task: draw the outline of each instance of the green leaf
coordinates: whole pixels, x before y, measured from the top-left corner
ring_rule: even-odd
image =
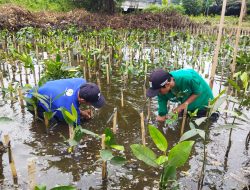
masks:
[[[247,90],[248,86],[248,81],[249,81],[247,72],[244,72],[240,77],[241,80],[243,84],[245,91]]]
[[[100,151],[100,155],[102,159],[102,160],[106,161],[110,160],[115,156],[112,155],[112,151],[105,149],[101,150]]]
[[[36,187],[35,185],[35,190],[46,190],[46,185],[37,185]]]
[[[120,166],[126,163],[126,159],[122,157],[118,156],[113,157],[110,161],[110,162],[112,165],[116,165]]]
[[[166,139],[162,133],[155,127],[151,125],[149,125],[148,128],[149,128],[149,132],[151,137],[158,149],[159,149],[164,152],[166,152],[167,148],[168,148],[168,144]]]
[[[208,117],[202,117],[197,119],[196,118],[195,123],[199,126],[200,126],[202,122],[203,123],[207,118]]]
[[[50,190],[77,190],[77,188],[70,186],[57,186],[59,187],[55,187]]]
[[[161,174],[160,189],[168,189],[167,186],[170,179],[171,181],[176,179],[176,167],[174,166],[169,165],[165,165],[163,169],[163,173]]]
[[[179,143],[171,149],[168,155],[169,165],[171,165],[177,167],[183,166],[187,160],[190,154],[192,147],[194,143],[194,141],[184,141]]]
[[[210,105],[214,105],[214,103],[227,91],[225,89],[221,91],[214,99],[209,102]]]
[[[100,138],[98,139],[102,138],[97,134],[89,130],[81,128],[81,131],[86,134],[90,135],[96,138]]]
[[[124,151],[124,146],[120,145],[112,145],[109,147],[116,149],[117,150]]]
[[[0,122],[1,124],[6,123],[12,122],[14,120],[8,117],[0,117]]]
[[[133,150],[132,151],[136,158],[144,162],[149,165],[154,167],[158,167],[158,164],[154,161],[156,160],[156,156],[154,152],[150,149],[149,148],[139,144],[134,144],[129,147]]]
[[[167,157],[168,156],[163,155],[159,157],[154,161],[159,165],[160,165],[164,163],[168,160]]]
[[[110,128],[106,128],[104,132],[106,136],[105,140],[105,144],[109,147],[112,145],[116,144],[114,135],[111,129]]]
[[[73,117],[75,118],[75,122],[77,120],[78,116],[78,114],[76,108],[75,108],[73,103],[72,102],[71,108]]]
[[[184,133],[181,137],[179,141],[182,142],[180,141],[184,141],[188,139],[193,137],[198,134],[197,130],[196,129],[192,129]]]
[[[209,112],[212,113],[216,112],[221,105],[226,101],[227,97],[228,96],[222,96],[224,97],[220,97],[214,104],[211,111]]]
[[[237,125],[231,124],[227,124],[223,125],[219,125],[218,127],[214,127],[213,130],[217,130],[230,129],[237,128]]]
[[[228,79],[229,84],[230,84],[239,92],[240,92],[240,88],[235,81],[234,81],[230,79]]]

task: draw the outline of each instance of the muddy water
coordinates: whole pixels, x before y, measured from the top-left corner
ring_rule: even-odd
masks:
[[[82,124],[82,127],[101,135],[106,127],[112,127],[112,122],[107,123],[108,118],[112,115],[114,107],[118,107],[118,124],[117,143],[125,146],[125,154],[128,161],[126,165],[122,167],[113,166],[108,163],[108,182],[102,182],[101,177],[101,162],[99,162],[99,151],[101,148],[100,142],[95,138],[85,135],[82,141],[73,155],[67,153],[66,146],[62,144],[63,140],[62,135],[68,138],[68,126],[60,125],[48,135],[45,132],[45,128],[42,122],[33,120],[33,116],[29,112],[21,110],[18,102],[0,101],[0,109],[1,117],[7,117],[5,122],[1,122],[0,129],[4,134],[9,134],[11,141],[13,154],[17,170],[18,178],[18,185],[14,186],[8,161],[8,156],[6,152],[2,158],[2,164],[0,168],[0,189],[27,189],[27,159],[35,157],[37,162],[36,169],[36,178],[37,184],[46,184],[47,188],[51,188],[58,184],[63,185],[72,185],[80,189],[157,189],[159,180],[160,170],[150,168],[143,163],[135,160],[131,153],[129,146],[134,143],[141,143],[140,124],[140,118],[139,114],[142,110],[145,100],[143,94],[142,82],[138,82],[138,79],[132,79],[126,86],[124,93],[125,106],[122,109],[120,99],[120,92],[122,85],[118,77],[113,76],[111,85],[107,85],[104,78],[101,79],[101,88],[107,102],[106,106],[97,112],[92,120]],[[219,131],[213,130],[219,125],[232,121],[232,118],[227,118],[223,114],[217,123],[209,124],[210,127],[209,138],[206,145],[207,149],[207,157],[206,174],[204,180],[204,189],[242,189],[250,182],[248,178],[250,170],[249,165],[249,150],[245,150],[245,139],[250,127],[245,124],[241,125],[239,129],[233,129],[232,144],[227,162],[224,158],[228,142],[229,131],[225,130]],[[203,155],[203,143],[201,139],[195,138],[196,142],[191,156],[189,161],[180,171],[178,175],[181,189],[197,189],[197,184],[202,165]],[[164,129],[165,135],[171,147],[178,142],[180,130],[178,126]],[[154,98],[152,108],[152,122],[154,123],[157,106],[157,102]],[[155,150],[155,146],[151,140],[147,138],[147,145]],[[218,94],[218,86],[215,86],[215,94]],[[245,113],[250,117],[249,111],[245,109]]]

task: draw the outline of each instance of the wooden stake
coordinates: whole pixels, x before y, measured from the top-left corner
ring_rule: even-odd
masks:
[[[124,98],[123,89],[121,89],[121,107],[124,107]]]
[[[140,113],[141,123],[141,131],[142,139],[142,143],[145,147],[146,144],[145,135],[145,130],[144,117],[144,113],[142,112]]]
[[[186,102],[185,106],[186,106],[184,110],[182,123],[180,135],[181,137],[183,134],[185,125],[187,114],[188,105]]]
[[[114,112],[113,121],[113,133],[116,134],[117,128],[117,108],[114,108]]]
[[[218,58],[220,46],[222,33],[223,26],[225,13],[227,0],[223,0],[223,4],[222,9],[220,22],[219,29],[219,31],[216,44],[215,53],[213,57],[213,63],[210,76],[210,88],[213,89],[214,78],[216,70],[216,69],[218,62]]]
[[[240,15],[239,20],[238,26],[237,29],[235,44],[234,48],[233,57],[233,61],[231,65],[231,72],[232,76],[231,74],[232,77],[235,71],[236,63],[236,58],[238,49],[238,45],[240,37],[241,30],[242,20],[243,19],[245,4],[246,6],[245,0],[242,0],[241,7]]]
[[[107,178],[107,162],[105,161],[103,161],[102,166],[102,180],[106,180]],[[101,144],[103,151],[105,148],[105,141],[106,135],[104,134],[102,134],[102,139]]]
[[[106,64],[106,68],[107,80],[107,84],[111,83],[110,82],[109,73],[109,66],[110,65]]]
[[[22,90],[19,86],[18,91],[19,97],[20,105],[22,109],[24,108],[24,104],[23,97]]]
[[[9,137],[9,135],[4,135],[5,146],[9,147],[8,148],[8,152],[9,162],[10,165],[13,178],[14,184],[17,184],[18,182],[17,174],[15,164],[13,158],[12,150],[11,149],[11,145]]]
[[[28,190],[34,190],[36,185],[36,179],[35,181],[36,171],[36,163],[35,158],[29,158],[28,161]]]
[[[99,76],[99,72],[97,70],[96,74],[97,84],[101,92],[101,84]]]
[[[147,119],[149,122],[151,115],[151,97],[148,101],[148,112]]]
[[[3,75],[1,71],[0,72],[0,78],[1,88],[3,89],[4,88]]]

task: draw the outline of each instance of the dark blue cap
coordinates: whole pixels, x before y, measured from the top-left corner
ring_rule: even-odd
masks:
[[[92,105],[97,108],[101,108],[105,103],[105,99],[103,95],[100,92],[99,88],[96,84],[92,83],[86,83],[80,87],[79,93],[79,97],[83,99],[87,102],[88,102]]]
[[[150,75],[149,80],[149,84],[150,88],[148,89],[147,90],[147,94],[146,92],[147,97],[153,97],[158,95],[160,88],[162,88],[168,81],[169,83],[172,76],[171,74],[167,72],[162,69],[156,69],[158,70],[154,70]]]

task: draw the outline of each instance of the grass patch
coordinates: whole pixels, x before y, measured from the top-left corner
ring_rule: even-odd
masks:
[[[72,3],[68,0],[0,0],[0,4],[11,4],[20,6],[25,8],[31,11],[52,11],[63,12],[73,10],[71,9],[75,8]]]
[[[201,16],[190,16],[190,19],[195,22],[200,23],[205,23],[209,24],[210,22],[211,26],[214,26],[219,25],[220,21],[220,15],[215,15],[217,16],[207,16],[209,17]],[[236,27],[238,25],[239,17],[231,16],[225,16],[225,18],[224,23],[226,27]],[[242,27],[250,27],[250,16],[246,16],[243,20],[242,25]]]

